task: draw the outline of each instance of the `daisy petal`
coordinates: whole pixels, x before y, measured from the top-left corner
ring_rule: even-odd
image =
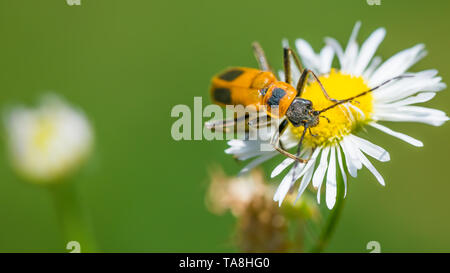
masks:
[[[309,167],[311,168],[308,168],[303,179],[302,178],[302,182],[298,190],[298,193],[295,202],[297,202],[300,198],[303,193],[309,184],[310,184],[312,176],[314,172],[314,167]]]
[[[353,73],[354,67],[356,60],[358,52],[358,45],[356,41],[356,38],[359,31],[361,24],[359,20],[355,25],[353,29],[346,48],[344,54],[344,59],[343,64],[341,68],[341,70],[349,73]]]
[[[287,158],[280,163],[280,164],[275,167],[271,174],[271,178],[273,178],[280,174],[280,173],[294,162],[294,160],[290,158]]]
[[[388,152],[384,149],[366,140],[350,134],[349,136],[352,142],[359,147],[360,150],[374,158],[382,162],[385,162],[390,160],[390,156]]]
[[[329,145],[322,150],[322,152],[321,157],[319,165],[316,170],[313,177],[313,185],[316,189],[317,188],[322,184],[327,168],[328,164],[327,159],[328,161],[328,156],[330,149]]]
[[[343,162],[340,149],[340,146],[336,146],[337,154],[338,161],[342,177],[343,177],[344,185],[344,197],[346,196],[347,192],[347,177],[346,173],[344,169]]]
[[[373,174],[381,185],[385,186],[385,182],[382,176],[381,175],[371,163],[363,154],[363,153],[359,151],[358,154],[359,158],[364,166]]]
[[[342,141],[340,144],[344,154],[344,156],[349,174],[353,177],[356,177],[358,168],[353,163],[354,160],[357,159],[357,155],[352,153],[353,152],[346,147],[346,142]]]
[[[390,129],[382,125],[375,122],[370,123],[368,124],[373,127],[390,135],[400,139],[414,146],[419,147],[423,147],[423,143],[420,141],[402,133],[397,132]]]
[[[410,122],[418,122],[427,124],[435,126],[440,126],[449,119],[443,111],[438,110],[424,107],[414,106],[401,106],[403,107],[392,108],[387,110],[379,111],[372,116],[376,120],[395,121]]]
[[[375,107],[378,108],[386,108],[403,106],[413,104],[419,103],[423,103],[428,101],[435,97],[436,93],[432,92],[422,92],[424,93],[419,93],[418,95],[410,97],[408,97],[405,99],[394,102],[393,103],[376,105]]]
[[[280,207],[286,195],[289,191],[293,184],[292,181],[292,175],[293,171],[292,168],[289,172],[283,179],[279,185],[274,195],[273,200],[279,203],[279,205]]]
[[[345,143],[345,149],[350,153],[348,153],[352,163],[358,170],[362,168],[362,165],[359,159],[358,158],[357,153],[359,150],[359,148],[352,143],[349,138],[345,137],[342,141],[342,143]]]
[[[249,172],[251,170],[262,163],[270,159],[279,153],[275,152],[272,152],[263,155],[257,158],[252,161],[241,170],[238,175],[242,175]]]
[[[282,161],[279,165],[275,167],[271,174],[271,178],[275,177],[283,171],[294,162],[294,160],[290,158],[286,158],[286,159]],[[300,154],[300,158],[307,158],[313,155],[311,155],[312,150],[308,148],[306,148],[302,150]]]
[[[336,158],[335,153],[336,155],[335,146],[331,147],[330,160],[328,165],[328,169],[326,181],[326,203],[328,208],[331,209],[334,207],[336,200],[336,192],[337,194],[336,186],[337,188],[336,181]]]
[[[314,172],[314,168],[312,166],[310,169],[309,167],[305,174],[304,179],[303,177],[302,182],[300,185],[296,199],[294,203],[296,203],[300,198],[307,187],[310,184],[312,176]]]
[[[390,83],[382,87],[376,92],[372,93],[378,104],[388,103],[406,98],[419,92],[427,91],[436,92],[440,91],[446,88],[446,84],[441,82],[441,77],[434,77],[427,73],[429,71],[423,71],[423,73],[410,74],[414,77],[403,78]]]
[[[298,178],[293,179],[292,177],[294,173],[294,168],[291,168],[287,175],[284,177],[277,189],[274,195],[273,201],[278,201],[279,205],[280,207],[285,197],[295,182]],[[304,163],[300,163],[295,170],[297,174],[302,173],[300,172],[304,169],[305,165]]]
[[[333,62],[334,53],[333,49],[330,46],[326,46],[321,50],[320,55],[320,63],[318,68],[319,72],[319,73],[323,74],[327,73],[331,70],[332,60]]]
[[[384,81],[402,74],[409,68],[426,55],[425,47],[423,44],[419,44],[413,47],[402,51],[396,54],[383,63],[374,73],[371,78],[369,82],[369,86],[376,86]]]
[[[364,79],[369,79],[375,70],[381,62],[382,61],[381,57],[377,56],[375,57],[374,57],[370,63],[368,68],[366,69],[362,75]]]
[[[338,58],[341,68],[344,62],[344,53],[342,48],[338,41],[335,39],[330,37],[326,37],[324,40],[326,44],[332,48],[336,54]]]
[[[358,76],[361,75],[366,68],[376,51],[378,47],[385,37],[386,31],[384,28],[379,28],[372,33],[366,41],[362,44],[361,49],[358,56],[355,67],[353,71],[353,74]]]
[[[318,70],[319,66],[318,57],[311,46],[308,42],[302,39],[297,39],[295,42],[296,47],[299,54],[305,67],[311,69],[315,72],[319,72]]]
[[[302,173],[300,173],[299,177],[304,176],[302,180],[298,190],[298,194],[296,198],[296,201],[300,198],[302,194],[307,187],[311,181],[312,176],[314,172],[314,167],[316,162],[317,156],[318,156],[321,149],[319,146],[314,152],[311,158],[303,170]]]

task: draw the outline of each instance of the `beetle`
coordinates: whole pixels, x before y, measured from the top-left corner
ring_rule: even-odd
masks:
[[[330,122],[328,118],[321,114],[341,104],[350,102],[375,90],[393,80],[408,76],[402,75],[389,79],[377,86],[347,99],[339,100],[330,97],[316,74],[308,68],[303,68],[298,57],[292,49],[287,46],[283,46],[284,81],[278,80],[269,63],[262,48],[258,42],[254,42],[252,46],[259,68],[232,67],[216,75],[212,79],[210,91],[212,101],[219,105],[234,105],[253,106],[258,110],[264,107],[268,117],[283,118],[271,142],[275,149],[282,154],[301,163],[309,161],[299,157],[303,140],[307,130],[311,133],[310,128],[317,126],[321,117]],[[315,110],[311,101],[300,97],[306,85],[309,75],[313,76],[314,80],[318,82],[324,96],[334,104],[320,110]],[[282,147],[279,139],[290,123],[295,127],[303,126],[304,128],[297,147],[296,155],[291,154]],[[295,88],[293,86],[291,68],[291,57],[301,73],[299,80]],[[239,118],[236,118],[232,121],[222,121],[224,127],[234,125]],[[218,126],[218,122],[207,126],[211,128]],[[248,115],[240,118],[247,119]]]

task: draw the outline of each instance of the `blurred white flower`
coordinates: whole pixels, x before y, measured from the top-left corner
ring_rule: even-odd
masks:
[[[7,135],[8,147],[13,166],[18,173],[32,182],[43,183],[51,183],[62,179],[69,175],[81,165],[90,153],[93,141],[93,132],[88,120],[82,111],[71,106],[58,96],[54,95],[45,95],[37,108],[27,108],[23,106],[18,106],[11,109],[3,116]]]

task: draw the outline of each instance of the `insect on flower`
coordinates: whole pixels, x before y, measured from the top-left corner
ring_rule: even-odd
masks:
[[[311,132],[311,128],[316,127],[321,117],[330,123],[331,121],[323,113],[342,104],[352,102],[359,103],[355,99],[363,96],[394,80],[413,76],[405,75],[400,75],[387,80],[369,90],[362,90],[359,94],[340,100],[330,97],[316,74],[310,69],[302,67],[300,60],[293,50],[287,46],[283,47],[284,81],[278,80],[269,63],[260,44],[254,41],[253,46],[254,53],[259,65],[259,69],[239,67],[232,67],[213,77],[210,91],[213,102],[219,105],[233,105],[254,106],[257,111],[263,108],[269,118],[275,118],[282,119],[277,131],[272,138],[271,143],[278,152],[294,160],[298,163],[304,163],[309,160],[300,158],[302,144],[307,130],[311,136],[317,137]],[[324,97],[333,104],[319,110],[314,109],[312,101],[301,97],[310,73],[319,85]],[[297,146],[297,152],[295,156],[284,149],[280,141],[280,137],[288,127],[289,123],[294,127],[303,127],[303,131]],[[228,127],[233,126],[240,119],[250,123],[247,115],[229,120],[207,124],[208,128]],[[291,57],[294,63],[301,74],[294,89],[291,69]]]
[[[297,147],[297,153],[301,150],[299,156],[286,158],[275,167],[270,176],[274,178],[289,169],[282,179],[273,197],[280,205],[299,180],[297,200],[301,197],[310,184],[317,190],[317,200],[319,204],[323,187],[327,207],[331,210],[339,199],[346,197],[348,175],[356,179],[358,171],[365,167],[370,171],[381,185],[385,186],[385,180],[365,155],[381,162],[390,161],[390,155],[387,150],[357,135],[360,130],[371,127],[417,147],[422,147],[423,143],[417,139],[384,126],[381,122],[417,122],[439,127],[449,120],[445,112],[436,109],[415,105],[429,101],[440,91],[446,88],[437,70],[433,69],[416,72],[408,70],[426,55],[425,47],[422,43],[400,51],[384,61],[375,53],[386,35],[385,28],[377,28],[360,46],[356,40],[361,23],[357,22],[352,31],[346,47],[342,47],[335,38],[325,37],[325,46],[317,53],[304,39],[296,39],[295,44],[303,64],[317,75],[320,83],[316,79],[300,84],[300,80],[307,81],[306,69],[302,70],[296,57],[289,49],[287,40],[283,40],[286,55],[290,58],[291,66],[285,65],[284,71],[279,71],[279,78],[292,82],[292,86],[302,86],[298,96],[284,106],[294,109],[293,102],[300,99],[312,101],[310,107],[297,107],[301,114],[306,117],[296,123],[287,110],[275,121],[279,122],[281,129],[283,124],[289,128],[279,131],[275,123],[267,126],[256,127],[257,138],[247,139],[247,129],[243,139],[233,139],[228,142],[229,147],[224,151],[241,161],[252,159],[238,174],[245,173],[280,154],[274,147],[275,140],[288,149]],[[253,101],[247,100],[247,104],[253,103],[262,108],[267,90],[249,90],[250,84],[238,89],[232,81],[219,85],[213,81],[213,87],[229,88],[229,102],[238,103],[238,95],[247,94],[251,91],[256,97]],[[256,44],[255,49],[262,71],[272,72],[260,47]],[[270,114],[260,110],[258,115],[262,117]],[[300,162],[297,157],[308,159],[308,162]],[[224,121],[224,126],[232,125],[232,121]],[[326,117],[329,121],[318,119],[321,115]],[[333,67],[334,56],[339,62]],[[326,92],[333,100],[324,95],[323,88]],[[251,126],[252,120],[248,120],[248,130]],[[220,122],[215,122],[217,129],[221,126]],[[317,119],[307,119],[312,116]]]

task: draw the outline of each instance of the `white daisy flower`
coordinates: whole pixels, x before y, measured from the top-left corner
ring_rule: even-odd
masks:
[[[419,44],[396,54],[381,64],[381,57],[373,56],[386,34],[385,28],[376,29],[360,47],[356,40],[361,23],[357,21],[345,50],[334,38],[325,38],[326,45],[317,55],[306,40],[298,39],[295,44],[304,65],[318,74],[320,80],[331,97],[337,99],[346,99],[362,92],[381,85],[376,91],[367,94],[350,103],[342,104],[323,113],[330,121],[323,120],[315,127],[311,128],[311,134],[306,133],[304,141],[303,158],[311,158],[307,163],[301,163],[293,170],[293,159],[286,157],[273,171],[271,176],[275,177],[289,167],[289,171],[280,184],[273,198],[280,204],[297,181],[301,180],[298,190],[297,200],[311,182],[317,190],[317,199],[320,204],[321,187],[325,187],[325,198],[328,209],[334,208],[337,192],[337,173],[341,173],[344,184],[344,197],[347,190],[347,173],[353,177],[357,177],[357,171],[364,166],[373,174],[381,185],[385,185],[384,179],[368,159],[366,155],[383,162],[390,160],[389,153],[381,147],[354,134],[363,127],[368,125],[417,147],[423,146],[422,142],[410,136],[393,130],[381,124],[382,121],[420,122],[435,126],[439,126],[449,119],[445,112],[411,104],[422,103],[431,100],[437,92],[443,90],[446,86],[437,75],[437,70],[429,70],[418,72],[407,72],[409,68],[425,56],[426,52],[423,44]],[[268,143],[257,140],[232,140],[227,143],[231,146],[225,152],[243,160],[254,158],[242,171],[245,172],[267,160],[279,155],[275,150],[262,151],[260,146]],[[312,80],[305,88],[302,97],[311,101],[315,109],[323,109],[333,104],[323,96],[319,84]],[[290,126],[283,136],[281,141],[286,149],[296,146],[304,128]],[[300,73],[296,66],[292,64],[293,86],[296,86]],[[331,67],[334,55],[336,55],[341,67],[337,69]],[[407,77],[403,77],[387,83],[391,79],[401,75],[411,75]]]
[[[74,108],[58,97],[53,95],[49,95],[42,98],[40,105],[36,108],[27,108],[19,106],[11,109],[4,115],[4,120],[7,136],[8,148],[13,166],[17,172],[32,182],[43,183],[48,183],[56,181],[63,178],[79,167],[79,166],[90,153],[93,140],[93,132],[90,124],[83,112],[78,109]]]

